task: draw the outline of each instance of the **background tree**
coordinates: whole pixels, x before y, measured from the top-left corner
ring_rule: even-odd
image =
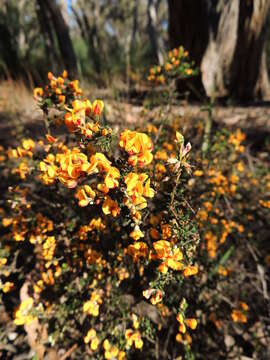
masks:
[[[37,8],[36,6],[37,16],[39,21],[41,33],[43,34],[44,41],[46,53],[47,54],[48,64],[47,66],[53,71],[59,71],[59,65],[61,64],[60,57],[58,56],[56,43],[50,22],[50,15],[44,1],[42,0],[37,0]]]
[[[246,100],[258,95],[268,99],[270,95],[266,62],[265,47],[266,32],[268,23],[270,0],[168,0],[169,8],[169,26],[170,46],[174,47],[182,44],[190,52],[191,56],[200,67],[202,75],[202,82],[207,95],[226,96],[232,96],[236,98]]]
[[[150,45],[151,43],[152,54],[157,62],[160,64],[163,64],[163,56],[162,51],[161,44],[158,31],[158,13],[161,2],[160,0],[148,0],[147,11],[148,22],[147,27],[149,35]]]
[[[50,15],[52,22],[57,38],[59,47],[63,62],[66,68],[71,75],[74,76],[77,74],[77,62],[75,53],[73,47],[69,32],[69,29],[61,12],[60,8],[55,0],[51,0],[41,1],[37,0],[40,4],[42,1],[46,10]]]
[[[29,73],[29,69],[33,59],[39,56],[40,45],[38,39],[37,26],[37,22],[35,14],[35,9],[33,1],[27,0],[12,0],[8,1],[2,0],[0,2],[0,62],[2,71],[8,76],[15,78],[18,77],[27,77]]]

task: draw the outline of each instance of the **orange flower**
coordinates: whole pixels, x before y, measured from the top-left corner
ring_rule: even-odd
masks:
[[[150,179],[148,179],[148,175],[143,173],[142,174],[130,173],[124,178],[124,180],[127,186],[127,193],[130,197],[131,202],[139,209],[144,209],[147,205],[146,199],[143,196],[151,198],[154,196],[154,191],[150,186]]]
[[[139,331],[135,331],[132,329],[127,329],[125,333],[125,337],[127,341],[127,346],[130,347],[134,344],[135,348],[140,349],[143,347],[143,342],[140,335]]]
[[[106,215],[112,214],[113,217],[115,217],[119,215],[120,213],[120,209],[117,203],[108,196],[106,196],[102,206],[103,213]]]
[[[134,262],[137,262],[140,257],[146,258],[148,251],[148,247],[146,243],[142,242],[137,242],[133,244],[128,246],[127,251],[127,253],[131,256],[132,256]]]
[[[132,232],[131,234],[130,232],[130,237],[134,239],[136,242],[139,239],[144,237],[144,234],[140,229],[138,225],[137,224]]]
[[[104,106],[104,104],[102,100],[96,100],[93,102],[92,111],[95,117],[96,116],[100,116],[103,110]]]
[[[93,316],[96,317],[99,315],[99,308],[103,301],[102,300],[102,291],[100,290],[94,290],[91,295],[90,300],[84,303],[83,308],[83,312],[87,312],[88,314]]]
[[[74,100],[72,103],[72,108],[69,112],[65,114],[65,123],[67,128],[69,132],[73,132],[80,126],[81,126],[85,125],[85,121],[86,103],[82,101],[78,100]]]
[[[142,167],[148,165],[152,162],[153,156],[151,152],[153,148],[152,142],[148,135],[134,131],[129,130],[125,130],[125,131],[121,133],[120,138],[119,146],[125,150],[129,155],[129,160],[130,165],[134,166],[138,164],[138,165]]]
[[[196,266],[189,266],[185,268],[184,271],[184,276],[186,277],[190,276],[195,275],[198,273],[198,267]]]
[[[54,76],[52,72],[48,72],[48,80],[52,81],[51,80],[55,77]]]
[[[86,344],[90,342],[90,346],[93,351],[97,350],[99,343],[99,339],[97,338],[95,329],[91,329],[86,333],[88,334],[84,337],[84,341]]]
[[[46,134],[46,137],[49,143],[53,143],[57,142],[57,138],[56,138],[49,134]]]
[[[185,322],[187,326],[193,330],[195,330],[197,326],[197,320],[192,318],[190,319],[185,319]]]
[[[38,87],[34,89],[33,94],[33,95],[36,100],[38,100],[43,96],[43,92],[44,93],[42,88]]]
[[[31,151],[33,150],[35,146],[35,142],[31,139],[23,139],[22,141],[22,145],[23,149],[25,149],[27,151]]]
[[[69,149],[62,154],[57,154],[56,161],[60,164],[58,176],[58,180],[71,189],[77,185],[77,181],[80,176],[82,176],[89,166],[89,163],[86,155],[80,152],[79,148],[74,148],[70,151]]]
[[[87,206],[90,202],[92,202],[96,195],[95,193],[89,185],[85,185],[81,188],[77,190],[75,197],[79,200],[79,206],[83,207]]]
[[[162,291],[160,290],[156,290],[154,294],[151,297],[150,301],[152,305],[155,305],[161,302],[163,297]]]
[[[247,322],[247,316],[243,313],[244,312],[240,310],[236,310],[234,309],[231,315],[232,319],[234,322],[245,323]]]
[[[160,240],[153,243],[153,246],[155,250],[156,254],[151,254],[151,259],[156,260],[161,260],[162,262],[159,267],[159,271],[163,273],[167,273],[169,267],[170,268],[176,271],[183,270],[184,266],[182,262],[180,261],[183,259],[183,255],[179,248],[176,248],[176,247],[172,249],[170,242],[164,240]]]
[[[65,80],[68,76],[68,73],[65,69],[62,74],[62,76]]]

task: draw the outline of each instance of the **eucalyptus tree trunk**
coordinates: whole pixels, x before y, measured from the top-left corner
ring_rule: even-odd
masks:
[[[59,48],[63,62],[66,68],[72,77],[77,75],[77,62],[75,53],[73,47],[69,32],[69,28],[65,21],[60,9],[56,1],[57,0],[43,0],[44,5],[50,14],[54,29],[57,37]]]
[[[163,56],[159,45],[159,41],[157,27],[157,14],[159,3],[159,1],[155,0],[148,0],[147,9],[148,24],[147,25],[148,32],[153,55],[160,65],[161,64],[163,63]]]
[[[169,8],[169,31],[170,41],[172,48],[181,44],[190,52],[191,57],[195,60],[201,71],[201,78],[205,91],[208,96],[226,97],[231,96],[237,99],[246,100],[258,95],[268,99],[270,92],[265,53],[265,42],[270,6],[270,0],[168,0]]]
[[[60,65],[59,62],[60,62],[57,53],[56,46],[51,26],[50,21],[50,17],[48,13],[48,11],[43,0],[37,0],[37,5],[36,10],[39,23],[41,32],[43,35],[47,57],[50,68],[53,72],[61,70],[57,68],[57,64]]]

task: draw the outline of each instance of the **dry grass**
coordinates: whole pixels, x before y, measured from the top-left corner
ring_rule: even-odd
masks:
[[[4,80],[0,82],[0,112],[8,113],[12,112],[13,113],[17,113],[24,114],[30,116],[35,112],[37,108],[33,98],[31,89],[28,88],[22,80],[17,80],[7,79],[9,80]]]

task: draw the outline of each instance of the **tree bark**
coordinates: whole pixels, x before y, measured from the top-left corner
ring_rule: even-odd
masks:
[[[56,68],[56,64],[59,64],[59,60],[56,49],[56,45],[54,39],[52,29],[51,30],[50,18],[43,0],[37,0],[37,10],[36,8],[37,16],[39,21],[40,29],[43,35],[45,44],[45,48],[51,69],[54,72],[60,70]]]
[[[75,53],[73,47],[69,32],[69,29],[62,15],[59,7],[57,4],[56,0],[43,0],[43,2],[51,16],[52,21],[56,34],[58,41],[59,47],[63,61],[67,70],[71,76],[76,76],[78,72],[77,69],[77,62]]]
[[[101,63],[99,47],[100,43],[97,30],[97,27],[95,23],[91,26],[88,19],[87,15],[83,12],[83,19],[88,36],[88,49],[89,55],[92,58],[95,70],[97,74],[101,74]]]
[[[264,97],[268,97],[270,89],[264,51],[264,46],[270,6],[270,0],[169,0],[169,31],[171,46],[175,47],[181,44],[190,52],[191,58],[195,60],[201,71],[201,78],[205,91],[208,96],[226,97],[230,96],[242,100],[248,100],[259,94]]]
[[[152,48],[152,52],[155,59],[160,64],[164,63],[163,62],[163,56],[159,46],[157,30],[157,5],[154,0],[148,0],[147,11],[148,21],[148,25],[147,25],[150,42]]]

